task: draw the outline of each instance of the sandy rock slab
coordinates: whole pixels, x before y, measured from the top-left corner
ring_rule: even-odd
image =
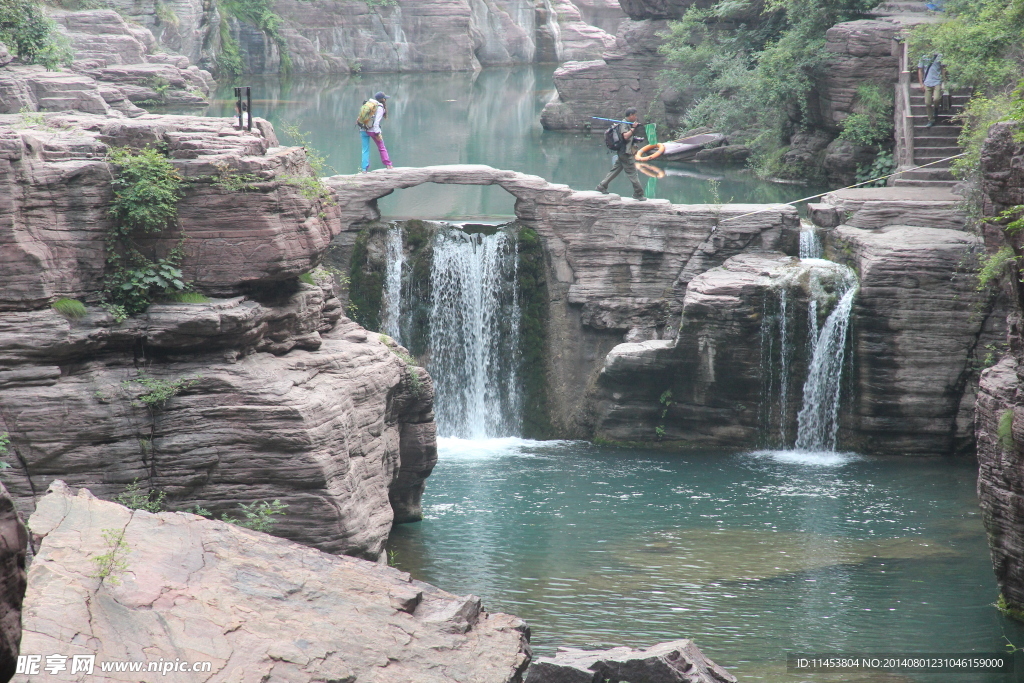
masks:
[[[181,681],[385,683],[517,683],[530,660],[527,624],[513,616],[483,612],[479,598],[449,594],[392,568],[352,558],[329,555],[292,542],[185,513],[150,514],[96,499],[85,488],[76,492],[56,481],[29,522],[32,533],[41,543],[29,574],[21,654],[57,654],[68,656],[68,669],[46,677],[47,681]],[[161,663],[209,664],[208,672],[175,671],[165,674],[102,671],[103,665],[121,661]],[[100,581],[97,558],[111,552],[118,539],[123,567]],[[74,655],[94,656],[93,675],[70,674]],[[14,682],[34,680],[30,675],[15,675]]]
[[[645,650],[622,647],[604,651],[589,651],[570,649],[561,650],[552,658],[538,658],[530,668],[525,683],[603,683],[607,681],[645,683],[736,683],[737,679],[705,656],[691,640],[684,639],[655,645]]]

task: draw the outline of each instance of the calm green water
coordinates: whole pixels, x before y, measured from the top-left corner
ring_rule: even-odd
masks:
[[[334,76],[293,78],[287,81],[272,77],[245,77],[253,88],[254,114],[271,120],[285,145],[297,142],[284,133],[283,123],[291,123],[308,132],[311,144],[325,153],[336,173],[355,173],[359,167],[360,141],[354,121],[361,103],[379,89],[391,95],[388,120],[383,125],[385,140],[395,166],[419,166],[463,163],[482,164],[529,173],[582,190],[593,189],[610,167],[612,158],[600,136],[542,131],[538,115],[553,93],[552,66],[486,70],[480,73],[376,74],[346,78]],[[825,189],[761,182],[741,169],[717,169],[695,164],[667,163],[660,166],[668,175],[648,186],[649,194],[677,203],[760,202],[788,202]],[[497,187],[429,185],[399,191],[379,203],[386,218],[506,218],[513,215],[513,197]],[[234,111],[231,83],[223,85],[206,113],[212,116],[230,116]],[[632,191],[628,180],[620,175],[610,189],[628,196]],[[371,169],[382,167],[374,147],[371,156]],[[617,117],[619,113],[611,110],[606,116]]]
[[[395,527],[389,545],[400,568],[454,593],[480,595],[489,610],[515,613],[529,621],[537,653],[550,655],[556,647],[644,646],[681,637],[693,638],[710,657],[731,669],[741,680],[1010,681],[1013,676],[980,674],[837,676],[785,674],[785,652],[861,652],[866,653],[1004,651],[1006,640],[1024,645],[1024,633],[992,608],[997,592],[975,494],[975,470],[971,462],[958,460],[878,458],[831,454],[667,454],[604,448],[580,442],[532,442],[513,439],[481,441],[441,440],[440,462],[426,485],[424,522]]]

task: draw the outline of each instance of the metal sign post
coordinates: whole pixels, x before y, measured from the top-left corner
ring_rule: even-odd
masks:
[[[238,128],[244,127],[251,132],[252,125],[251,104],[251,86],[246,86],[242,87],[235,87],[234,92],[236,99],[236,110],[238,117]],[[242,94],[244,89],[246,100],[243,105]]]

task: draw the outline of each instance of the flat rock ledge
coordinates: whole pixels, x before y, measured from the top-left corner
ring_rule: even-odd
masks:
[[[530,666],[525,683],[676,683],[736,683],[737,679],[705,656],[691,640],[683,639],[655,645],[645,650],[622,647],[601,651],[562,649],[552,658],[539,658]]]
[[[21,653],[49,655],[95,655],[95,668],[88,680],[97,682],[152,680],[153,674],[101,672],[101,663],[114,661],[211,663],[212,673],[175,673],[166,680],[182,681],[384,683],[518,683],[530,661],[529,629],[517,616],[485,613],[478,597],[452,595],[392,568],[366,561],[327,554],[293,542],[186,513],[146,513],[97,499],[85,488],[76,492],[57,480],[28,523],[38,547],[29,575]],[[112,552],[111,533],[124,539],[120,556],[127,567],[99,580],[99,557]],[[65,670],[47,680],[80,680]],[[31,676],[15,675],[14,682],[28,682]]]

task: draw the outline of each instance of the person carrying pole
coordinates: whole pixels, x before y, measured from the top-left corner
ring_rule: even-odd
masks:
[[[630,107],[624,113],[624,121],[618,121],[606,131],[606,145],[617,153],[612,168],[596,188],[600,193],[607,193],[610,182],[624,170],[633,187],[633,198],[639,201],[645,201],[646,197],[642,186],[639,180],[634,158],[636,143],[643,139],[639,131],[640,124],[637,120],[637,109]]]
[[[378,149],[383,164],[389,169],[393,167],[382,137],[381,122],[387,117],[386,102],[388,96],[382,92],[377,92],[372,98],[367,100],[361,107],[356,123],[360,130],[362,149],[360,172],[364,173],[368,172],[370,161],[370,139],[374,141]]]

